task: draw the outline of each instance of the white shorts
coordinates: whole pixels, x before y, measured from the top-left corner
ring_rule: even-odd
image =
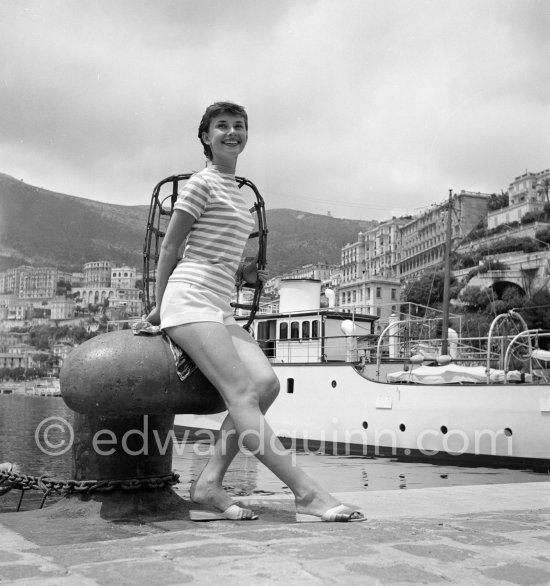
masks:
[[[233,314],[233,309],[230,305],[230,299],[199,285],[182,282],[168,282],[162,300],[160,314],[162,329],[189,323],[204,322],[216,322],[226,325],[237,324]]]

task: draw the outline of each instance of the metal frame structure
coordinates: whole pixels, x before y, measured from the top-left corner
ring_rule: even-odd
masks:
[[[156,281],[156,275],[161,246],[178,194],[181,185],[191,177],[194,173],[187,173],[170,176],[164,179],[157,184],[153,190],[149,212],[143,251],[143,287],[145,306],[147,313],[151,310],[156,302],[154,289]],[[256,214],[257,230],[249,235],[249,239],[258,238],[257,268],[263,270],[266,266],[267,240],[267,229],[264,200],[255,185],[246,178],[237,176],[236,181],[239,189],[245,186],[251,189],[255,196],[256,200],[249,212]],[[250,311],[244,329],[249,330],[259,306],[263,283],[258,280],[254,288],[254,296],[251,304],[231,303],[235,310],[242,309]],[[167,183],[172,185],[171,191],[165,195],[161,194],[161,190]],[[242,285],[238,283],[237,298]]]

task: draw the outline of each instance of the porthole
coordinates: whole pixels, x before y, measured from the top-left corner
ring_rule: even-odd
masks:
[[[334,379],[331,383],[332,388],[336,388],[337,384],[337,383]]]
[[[404,432],[406,429],[405,423],[404,425],[403,423],[399,425],[399,427],[400,431]]]
[[[505,436],[507,437],[511,437],[513,434],[511,428],[505,428],[504,431]]]
[[[448,428],[445,426],[441,426],[440,430],[443,435],[446,435],[448,432]]]
[[[366,429],[364,430],[368,429],[368,423],[367,421],[363,421],[362,424],[363,429]]]

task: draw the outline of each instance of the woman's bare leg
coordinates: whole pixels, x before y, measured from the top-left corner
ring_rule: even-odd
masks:
[[[318,485],[299,467],[294,464],[291,453],[286,450],[267,423],[260,407],[260,398],[254,386],[253,376],[249,372],[250,364],[246,357],[242,357],[244,343],[239,342],[249,335],[243,331],[236,343],[232,337],[237,334],[224,325],[214,322],[200,322],[168,328],[167,332],[191,357],[203,373],[220,392],[227,406],[231,420],[238,434],[237,438],[264,464],[293,491],[296,499],[296,505],[299,512],[321,515],[328,509],[337,505],[338,501]],[[230,462],[228,454],[224,457],[217,455],[214,467],[218,474],[225,467],[224,474]],[[231,452],[233,458],[236,452]]]
[[[240,450],[239,437],[230,415],[227,415],[221,426],[218,438],[214,445],[213,453],[197,479],[193,483],[190,490],[191,499],[196,502],[206,504],[211,504],[222,510],[228,508],[233,502],[223,487],[223,479],[230,465]],[[228,330],[232,335],[234,347],[245,365],[254,383],[254,387],[258,395],[260,410],[265,414],[277,396],[279,388],[279,382],[266,357],[253,338],[238,325],[229,325]]]

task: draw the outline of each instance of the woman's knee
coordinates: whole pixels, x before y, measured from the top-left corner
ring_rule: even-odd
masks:
[[[255,386],[250,380],[242,383],[239,387],[231,389],[231,392],[224,393],[226,405],[231,414],[232,409],[241,410],[258,409],[260,406],[260,399]]]
[[[259,386],[258,390],[260,406],[262,410],[265,410],[274,402],[278,395],[280,390],[280,384],[278,379],[273,372],[271,375],[264,378]]]

